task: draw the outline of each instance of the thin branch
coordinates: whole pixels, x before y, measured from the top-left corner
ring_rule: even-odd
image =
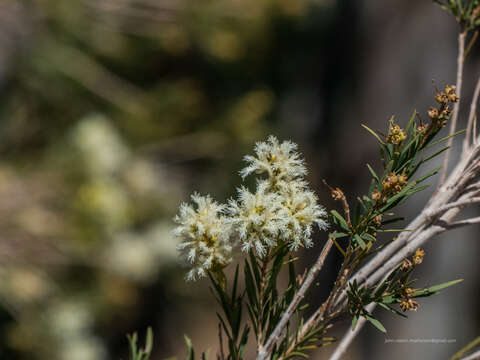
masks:
[[[480,336],[479,336],[469,343],[455,354],[451,357],[451,360],[460,360],[462,359],[464,354],[470,351],[476,347],[480,344]]]
[[[475,360],[480,359],[480,350],[476,352],[461,359],[462,360]]]
[[[263,326],[265,316],[266,316],[265,312],[266,310],[264,306],[264,295],[266,288],[267,284],[268,264],[271,259],[270,258],[271,255],[268,251],[266,255],[262,262],[260,270],[260,276],[261,280],[259,292],[259,309],[258,318],[259,322],[258,329],[258,347],[257,352],[261,352],[264,333],[264,324]]]
[[[476,182],[476,183],[471,184],[466,187],[464,191],[464,193],[466,193],[472,191],[472,193],[478,194],[480,190],[480,182]]]
[[[472,225],[475,224],[480,223],[480,217],[476,217],[468,219],[448,223],[444,225],[447,229],[451,229],[460,227],[468,225]]]
[[[473,123],[473,144],[476,145],[477,145],[478,141],[477,134],[477,116],[475,113]]]
[[[476,130],[474,124],[476,116],[476,111],[478,100],[480,93],[480,77],[479,77],[476,84],[473,97],[471,104],[469,115],[466,131],[466,133],[463,144],[463,153],[465,154],[467,150],[470,145],[470,139],[472,139],[472,144],[476,136],[472,136],[472,132]]]
[[[339,360],[344,355],[348,348],[355,338],[360,332],[363,326],[367,321],[365,317],[360,317],[354,330],[348,329],[347,331],[333,353],[328,360]],[[376,306],[376,303],[370,303],[365,309],[370,313],[372,313]]]
[[[456,92],[459,97],[461,96],[462,83],[464,58],[466,32],[459,33],[458,42],[458,48],[457,69],[456,88]],[[442,171],[439,184],[443,184],[446,178],[449,158],[450,153],[453,140],[453,136],[448,139],[447,145],[448,149],[445,154]],[[454,134],[456,127],[460,105],[460,97],[456,103],[455,103],[451,119],[449,135],[451,136]]]
[[[264,347],[260,349],[256,360],[263,360],[269,358],[271,352],[274,346],[280,338],[286,325],[287,325],[291,317],[297,308],[300,302],[304,297],[311,284],[312,284],[318,273],[322,268],[326,258],[332,247],[333,241],[331,237],[329,237],[320,254],[317,260],[310,270],[302,285],[280,320],[272,333],[266,342]]]
[[[436,216],[440,215],[448,210],[452,209],[453,208],[459,208],[478,203],[480,203],[480,197],[474,197],[472,198],[465,199],[463,200],[459,200],[445,205],[441,207],[434,211],[434,215],[433,213],[432,216]]]
[[[458,208],[453,208],[444,213],[436,223],[429,226],[422,231],[419,235],[414,238],[398,251],[386,262],[365,281],[365,286],[370,286],[376,284],[385,274],[389,272],[397,266],[407,257],[414,253],[415,250],[420,247],[431,238],[449,229],[448,225],[451,221],[458,213],[461,210]]]
[[[331,193],[333,199],[342,203],[342,205],[344,212],[346,221],[349,228],[351,228],[352,224],[351,223],[350,212],[350,208],[348,203],[346,197],[343,192],[340,188],[334,188],[329,185],[326,181],[327,180],[323,180],[323,183],[330,189]]]

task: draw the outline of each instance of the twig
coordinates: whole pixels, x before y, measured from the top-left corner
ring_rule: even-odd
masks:
[[[348,329],[347,331],[333,353],[328,360],[339,360],[344,355],[348,348],[355,338],[359,333],[363,326],[367,321],[365,317],[360,317],[354,330]],[[371,303],[365,309],[370,313],[376,308],[376,303]]]
[[[445,225],[446,228],[451,229],[460,227],[468,225],[472,225],[475,224],[480,223],[480,217],[476,217],[468,219],[454,222],[453,222],[446,224]]]
[[[478,140],[477,135],[477,116],[475,113],[473,121],[473,141],[474,145],[476,145]]]
[[[480,336],[479,336],[469,343],[464,347],[457,352],[457,353],[452,356],[451,360],[458,360],[462,359],[463,355],[476,347],[480,344]]]
[[[472,136],[472,132],[476,130],[474,124],[476,116],[476,111],[478,100],[480,93],[480,76],[477,81],[470,109],[468,121],[467,125],[465,138],[463,144],[463,153],[466,154],[467,150],[470,145],[470,139]],[[476,138],[473,136],[472,141]]]
[[[307,291],[319,272],[322,268],[326,258],[332,247],[333,241],[331,237],[329,237],[320,254],[317,260],[310,270],[302,285],[280,320],[272,333],[266,342],[264,347],[258,352],[257,360],[263,360],[269,358],[271,352],[274,346],[280,338],[286,325],[287,325],[291,317],[301,301],[304,297]]]
[[[460,97],[461,95],[462,84],[464,57],[466,32],[459,33],[458,42],[458,50],[457,67],[456,90],[456,94]],[[446,151],[444,159],[442,171],[439,184],[443,184],[446,178],[447,174],[449,157],[451,151],[451,147],[453,140],[453,136],[448,139],[447,145],[448,149]],[[449,135],[451,136],[454,134],[456,127],[460,105],[460,99],[455,103],[451,119]]]
[[[480,359],[480,350],[476,352],[461,359],[462,360],[475,360]]]
[[[447,204],[435,210],[431,217],[434,217],[440,215],[450,209],[459,207],[459,208],[478,203],[480,203],[480,197],[472,197],[474,198],[470,198],[463,200],[458,200],[458,201]]]
[[[437,222],[440,225],[432,224],[398,251],[386,262],[365,281],[365,286],[370,286],[375,284],[387,273],[397,266],[407,257],[412,254],[415,250],[423,245],[427,241],[434,236],[440,234],[448,229],[447,224],[460,212],[459,208],[449,209],[445,214],[443,214]]]
[[[350,215],[350,208],[348,203],[346,197],[343,192],[340,188],[334,188],[329,185],[324,178],[323,182],[330,190],[333,199],[342,203],[343,211],[344,209],[345,219],[349,228],[351,228],[352,225]]]
[[[258,332],[258,338],[257,343],[258,341],[257,351],[259,354],[262,350],[262,346],[264,333],[263,322],[265,314],[264,311],[264,305],[263,300],[266,287],[266,281],[268,266],[270,259],[270,254],[268,251],[266,255],[262,261],[262,265],[260,269],[260,273],[261,281],[259,292],[259,312],[258,317],[259,321]]]

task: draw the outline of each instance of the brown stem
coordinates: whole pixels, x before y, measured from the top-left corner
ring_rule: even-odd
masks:
[[[463,74],[464,56],[465,48],[465,40],[468,32],[463,32],[459,34],[458,41],[457,73],[456,82],[456,94],[461,97],[462,82]],[[447,170],[451,148],[453,141],[453,136],[448,139],[447,145],[448,149],[445,154],[439,185],[444,184],[447,174]],[[459,98],[454,107],[450,125],[449,136],[453,135],[455,131],[457,122],[461,99]]]
[[[263,260],[262,258],[262,265],[260,269],[261,282],[259,292],[259,312],[257,328],[259,333],[258,332],[257,345],[257,354],[261,351],[263,347],[264,330],[261,325],[264,321],[264,315],[265,315],[263,310],[264,306],[264,298],[266,286],[266,279],[268,272],[268,264],[270,260],[270,254],[268,251]]]
[[[329,237],[320,254],[317,260],[310,270],[302,285],[280,320],[272,333],[267,340],[263,348],[259,349],[258,353],[257,360],[264,360],[269,358],[274,345],[283,338],[284,334],[283,330],[286,326],[303,298],[319,272],[323,267],[325,260],[333,245],[333,241],[331,237]]]

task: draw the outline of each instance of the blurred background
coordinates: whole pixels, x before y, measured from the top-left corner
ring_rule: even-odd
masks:
[[[214,301],[205,281],[186,284],[171,232],[178,205],[194,191],[211,194],[221,202],[236,194],[243,155],[252,152],[253,144],[270,134],[297,142],[310,167],[309,181],[327,208],[336,207],[320,180],[342,188],[351,200],[367,190],[369,175],[365,163],[380,166],[375,141],[360,126],[361,122],[376,130],[385,131],[387,119],[394,113],[402,124],[416,108],[423,115],[434,98],[433,78],[439,86],[455,81],[457,23],[429,0],[360,1],[356,0],[75,0],[1,0],[0,7],[0,359],[95,360],[127,359],[126,333],[138,330],[142,338],[147,326],[152,325],[155,337],[153,360],[185,356],[183,334],[188,334],[199,351],[209,348],[215,353],[217,326]],[[379,317],[389,331],[386,337],[368,325],[349,351],[347,359],[435,359],[448,357],[480,333],[478,255],[478,227],[450,232],[428,244],[418,284],[424,286],[464,277],[464,283],[421,302],[421,309],[408,320],[379,312]],[[467,62],[463,104],[469,101],[480,67],[479,51],[474,49]],[[311,302],[321,303],[339,265],[339,258],[332,254]],[[429,196],[428,190],[402,208],[407,220],[413,217]],[[385,344],[385,339],[456,339],[451,343]],[[304,268],[316,257],[321,244],[301,253]],[[316,352],[311,359],[323,359],[332,349]],[[341,336],[349,321],[339,325],[335,333]],[[460,115],[460,128],[465,125],[466,114]],[[324,241],[324,234],[318,234],[317,243]]]

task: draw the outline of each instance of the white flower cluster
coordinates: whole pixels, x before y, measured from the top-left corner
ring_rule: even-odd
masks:
[[[256,191],[253,193],[243,186],[238,189],[238,200],[231,199],[227,205],[219,205],[208,196],[204,197],[197,195],[191,196],[198,209],[183,203],[180,208],[180,214],[174,219],[179,225],[174,233],[184,240],[178,247],[194,268],[188,273],[187,278],[192,279],[203,276],[215,265],[224,266],[230,262],[232,249],[238,245],[244,251],[254,250],[259,257],[264,257],[269,249],[285,243],[291,250],[296,250],[301,246],[309,247],[313,245],[311,238],[315,223],[322,231],[328,227],[325,210],[318,204],[316,195],[310,190],[304,177],[307,173],[303,160],[297,152],[297,145],[289,141],[281,142],[271,135],[266,142],[258,142],[255,147],[255,156],[246,156],[247,167],[240,172],[243,178],[253,173],[258,174],[267,173],[267,179],[257,179]]]
[[[243,178],[253,173],[258,174],[267,173],[268,179],[257,181],[257,188],[254,195],[244,188],[239,189],[240,196],[238,205],[231,202],[229,208],[232,222],[237,230],[243,249],[248,250],[253,247],[259,256],[263,256],[268,248],[276,245],[279,240],[285,242],[292,251],[303,245],[309,247],[313,245],[311,237],[314,223],[322,230],[327,229],[326,212],[317,202],[317,197],[309,188],[304,178],[307,173],[304,161],[296,151],[297,145],[289,141],[279,142],[274,136],[270,136],[266,142],[258,142],[255,147],[255,156],[246,156],[245,160],[249,165],[240,172]],[[245,200],[255,198],[258,205],[252,209],[252,203]]]
[[[215,266],[226,266],[231,260],[232,247],[231,238],[231,226],[229,222],[223,214],[225,210],[225,205],[218,204],[208,196],[201,196],[195,192],[191,197],[197,208],[185,203],[181,204],[179,214],[173,220],[179,224],[174,231],[174,235],[180,237],[184,240],[177,246],[178,250],[185,254],[188,261],[192,264],[192,268],[187,275],[187,280],[194,280],[199,277],[205,277],[206,271],[211,269]]]

